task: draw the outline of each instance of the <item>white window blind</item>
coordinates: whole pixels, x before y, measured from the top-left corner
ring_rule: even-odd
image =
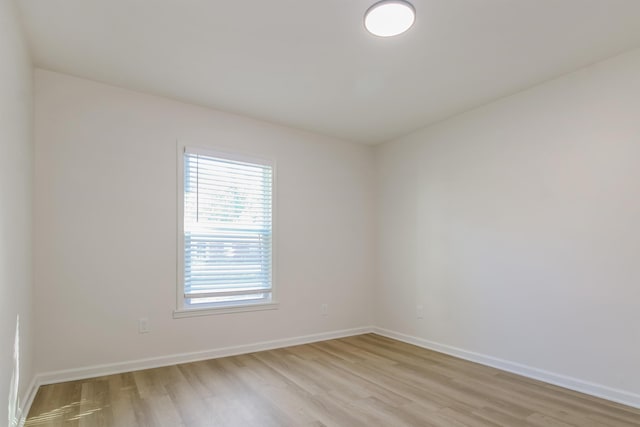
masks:
[[[231,305],[271,301],[272,287],[272,190],[273,172],[271,164],[247,162],[221,156],[214,156],[186,148],[184,155],[184,281],[184,298],[185,306]]]

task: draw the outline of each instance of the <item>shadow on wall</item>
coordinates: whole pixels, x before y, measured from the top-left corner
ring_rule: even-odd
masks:
[[[8,403],[8,427],[17,427],[19,422],[20,416],[19,401],[18,397],[19,375],[19,314],[16,320],[16,328],[14,346],[14,355],[12,379],[10,385]]]

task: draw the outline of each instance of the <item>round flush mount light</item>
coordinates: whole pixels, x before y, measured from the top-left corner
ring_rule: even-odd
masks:
[[[364,22],[366,29],[371,33],[377,36],[384,37],[389,37],[401,34],[408,30],[413,24],[415,20],[415,9],[409,2],[402,0],[382,0],[371,6],[365,13]]]

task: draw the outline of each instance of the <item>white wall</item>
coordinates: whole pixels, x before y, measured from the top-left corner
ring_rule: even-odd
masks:
[[[636,50],[424,129],[402,139],[377,147],[379,234],[375,325],[419,339],[502,359],[629,393],[640,404],[640,51]],[[424,319],[417,319],[416,304],[424,305]]]
[[[14,347],[17,319],[20,318],[20,349],[19,374],[20,384],[18,396],[23,402],[27,386],[32,377],[31,322],[31,294],[32,272],[31,253],[32,171],[32,74],[30,61],[17,16],[14,2],[10,0],[0,0],[0,425],[4,425],[13,414],[8,414],[11,384],[14,373]]]
[[[36,70],[35,160],[36,164],[35,229],[35,298],[38,351],[36,365],[39,373],[225,347],[371,325],[372,320],[370,291],[373,261],[373,152],[371,148],[109,86],[43,70]],[[176,140],[222,148],[275,159],[277,163],[277,281],[279,310],[179,319],[172,319],[176,290]],[[140,316],[149,317],[151,333],[139,335],[136,325]],[[329,316],[321,316],[320,303],[329,304]]]

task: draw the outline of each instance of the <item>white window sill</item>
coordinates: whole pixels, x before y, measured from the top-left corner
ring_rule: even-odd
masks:
[[[278,309],[279,303],[275,302],[270,302],[266,303],[259,303],[239,305],[214,307],[208,307],[188,309],[184,309],[174,310],[173,315],[174,319],[203,316],[246,312],[270,310]]]

